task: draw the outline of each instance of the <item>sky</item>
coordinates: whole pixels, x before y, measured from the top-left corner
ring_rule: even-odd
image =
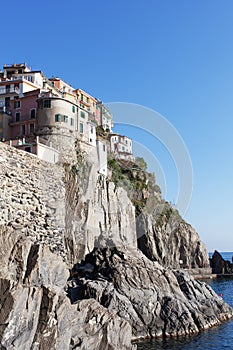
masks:
[[[0,57],[0,65],[13,63],[26,62],[35,70],[40,69],[48,76],[58,76],[76,88],[80,87],[105,102],[120,102],[140,105],[157,112],[171,124],[183,140],[191,159],[193,174],[193,183],[192,196],[189,207],[184,218],[194,226],[209,251],[233,251],[232,205],[233,193],[233,163],[232,159],[233,141],[232,135],[233,127],[233,0],[117,0],[91,0],[87,1],[73,0],[64,1],[44,0],[34,2],[27,0],[11,0],[11,6],[18,9],[12,12],[7,1],[1,2],[1,23],[2,31]],[[137,144],[143,145],[152,152],[164,174],[165,181],[159,181],[159,174],[155,174],[162,187],[166,183],[163,193],[167,200],[175,204],[179,190],[179,170],[175,161],[161,142],[150,138],[139,129],[125,125],[116,125],[116,131],[126,134],[135,139],[135,151],[140,156],[140,149]],[[154,171],[154,160],[148,157],[148,169]],[[145,112],[140,120],[141,126],[146,117]]]

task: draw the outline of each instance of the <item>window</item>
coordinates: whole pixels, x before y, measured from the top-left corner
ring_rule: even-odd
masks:
[[[71,126],[75,125],[74,124],[74,119],[72,118],[71,117],[70,122]]]
[[[5,105],[6,107],[10,107],[10,97],[6,97],[5,100]]]
[[[20,108],[20,101],[18,101],[20,100],[16,101],[15,100],[14,105],[15,110],[16,108]]]
[[[43,107],[46,108],[51,108],[51,100],[44,100]]]
[[[64,122],[67,123],[68,123],[68,116],[64,115]]]
[[[83,123],[80,123],[79,125],[80,133],[83,133],[83,128],[84,130],[83,125],[84,127]]]
[[[31,119],[35,119],[36,115],[36,109],[31,109],[30,114]]]
[[[86,102],[89,103],[89,97],[86,97]]]
[[[84,97],[82,93],[81,95],[81,100],[82,102]]]
[[[25,135],[25,125],[21,125],[21,134]]]
[[[93,135],[94,130],[93,132],[93,127],[91,125],[91,132]]]
[[[81,111],[80,116],[83,118],[85,118],[85,113]]]
[[[72,105],[72,112],[75,113],[75,106]]]
[[[105,152],[106,151],[106,147],[104,143],[103,145],[103,151]]]
[[[30,133],[34,133],[34,124],[30,124],[29,129],[30,127]]]
[[[20,112],[16,112],[15,115],[15,120],[16,122],[20,121]]]
[[[25,147],[25,151],[31,153],[31,147]]]
[[[61,122],[61,115],[60,114],[56,114],[55,117],[55,122]]]

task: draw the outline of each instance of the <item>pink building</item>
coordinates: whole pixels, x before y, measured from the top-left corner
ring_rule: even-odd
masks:
[[[12,120],[10,124],[11,130],[11,139],[14,139],[27,136],[33,136],[35,129],[35,123],[37,115],[37,100],[40,93],[40,89],[35,90],[24,93],[24,96],[20,98],[15,97],[13,100],[10,100],[10,109],[12,116]]]

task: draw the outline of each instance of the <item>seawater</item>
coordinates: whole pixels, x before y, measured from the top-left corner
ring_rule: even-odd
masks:
[[[168,339],[166,340],[158,339],[140,342],[137,342],[138,350],[160,350],[164,349],[169,350],[192,350],[196,349],[205,350],[233,350],[233,320],[230,320],[217,327],[202,332],[194,336],[187,337],[183,337],[178,339]],[[209,284],[217,294],[221,293],[224,300],[233,308],[233,279],[215,279],[208,282]],[[231,261],[233,254],[233,252],[220,252],[224,259]]]

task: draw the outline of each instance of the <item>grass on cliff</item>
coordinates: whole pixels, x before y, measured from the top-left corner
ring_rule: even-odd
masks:
[[[116,187],[121,187],[125,189],[136,210],[136,215],[139,215],[144,210],[149,213],[152,214],[155,219],[157,228],[170,220],[180,220],[181,218],[177,210],[169,203],[162,199],[160,187],[156,183],[155,174],[147,172],[147,165],[144,159],[140,157],[136,158],[135,162],[130,162],[116,159],[111,156],[108,159],[108,167],[111,171],[111,176],[110,180],[114,182]]]

